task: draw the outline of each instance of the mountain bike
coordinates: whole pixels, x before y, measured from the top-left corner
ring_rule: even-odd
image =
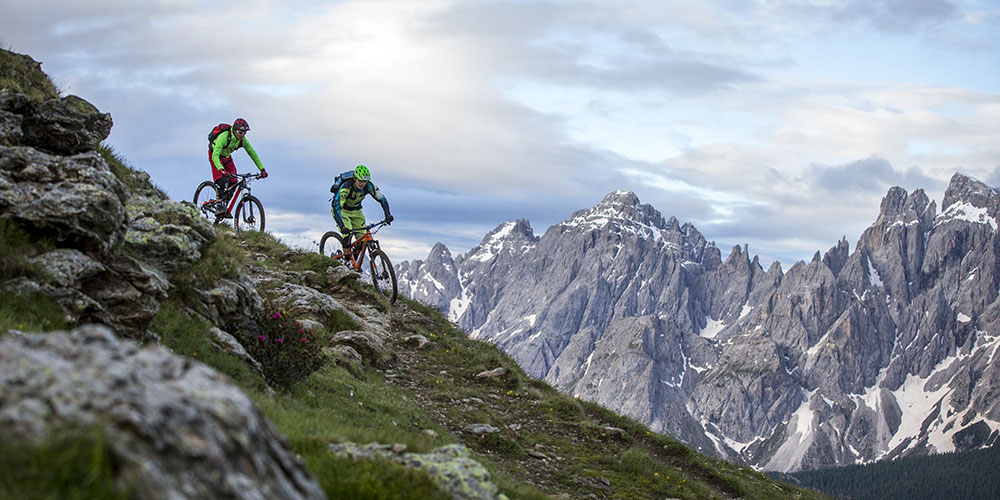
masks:
[[[199,209],[202,215],[214,223],[218,223],[225,218],[219,215],[221,209],[225,209],[227,213],[233,214],[233,222],[237,233],[248,230],[264,231],[265,223],[264,209],[259,199],[252,195],[249,183],[263,177],[259,174],[236,174],[239,181],[228,189],[224,196],[220,196],[219,187],[212,181],[204,181],[197,188],[194,194],[193,202]]]
[[[376,290],[393,303],[397,300],[398,291],[396,275],[387,255],[380,248],[380,243],[372,237],[381,227],[389,225],[386,220],[359,228],[356,232],[365,231],[362,235],[356,238],[350,245],[349,251],[345,254],[343,250],[343,237],[336,231],[326,232],[321,238],[319,252],[324,255],[339,260],[359,273],[363,273],[362,267],[366,252],[369,258],[369,265],[370,279]]]

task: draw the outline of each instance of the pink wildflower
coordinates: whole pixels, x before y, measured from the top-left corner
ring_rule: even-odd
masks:
[[[281,344],[279,343],[283,343],[283,339],[279,338],[275,339],[275,342]]]
[[[308,343],[308,339],[304,338],[303,338],[299,341],[303,343]]]
[[[264,341],[266,340],[266,336],[262,335],[258,336],[258,338],[260,341]]]
[[[277,319],[281,318],[281,313],[279,312],[274,312],[271,316],[272,319]]]
[[[299,328],[298,332],[299,334],[303,334],[304,333],[304,329],[300,328]]]

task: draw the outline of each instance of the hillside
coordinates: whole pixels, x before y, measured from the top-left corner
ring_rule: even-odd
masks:
[[[824,498],[821,494],[771,480],[753,469],[705,457],[674,440],[594,404],[572,398],[529,376],[495,346],[473,340],[432,307],[407,299],[391,305],[358,277],[324,256],[289,248],[266,233],[236,233],[199,218],[192,204],[171,202],[149,179],[103,143],[112,127],[112,117],[75,96],[60,97],[31,58],[0,50],[0,68],[13,79],[0,81],[0,430],[0,498],[469,498],[734,499]]]

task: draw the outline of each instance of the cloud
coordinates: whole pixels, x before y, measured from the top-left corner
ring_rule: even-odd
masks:
[[[836,195],[881,193],[885,192],[887,187],[898,186],[923,187],[927,188],[936,187],[937,181],[915,168],[904,171],[895,170],[885,158],[871,157],[836,166],[813,165],[807,175],[815,187]]]

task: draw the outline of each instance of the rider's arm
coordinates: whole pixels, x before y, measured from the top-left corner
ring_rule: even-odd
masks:
[[[243,147],[255,163],[259,170],[264,170],[264,167],[258,155],[253,148],[249,140],[244,136],[242,143]]]
[[[350,187],[341,187],[335,194],[332,204],[334,218],[339,227],[343,227],[343,221],[341,213],[343,207],[349,195],[350,191]]]
[[[368,194],[378,201],[382,207],[384,214],[385,218],[388,219],[390,215],[390,211],[387,199],[373,183],[369,181],[368,185],[372,187]]]

